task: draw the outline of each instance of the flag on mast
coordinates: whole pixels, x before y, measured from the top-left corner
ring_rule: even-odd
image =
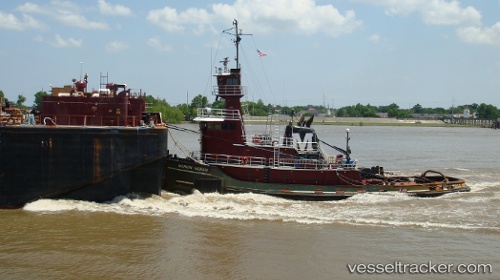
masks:
[[[266,56],[266,54],[257,49],[258,55],[262,57]]]

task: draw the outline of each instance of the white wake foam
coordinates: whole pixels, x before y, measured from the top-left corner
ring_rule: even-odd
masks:
[[[431,228],[450,228],[472,230],[479,229],[496,230],[500,231],[500,222],[496,220],[500,213],[492,199],[499,199],[497,194],[487,193],[458,193],[447,195],[437,198],[417,198],[398,193],[368,194],[357,195],[346,200],[325,202],[292,201],[263,195],[251,194],[219,194],[215,193],[207,194],[195,193],[191,195],[181,196],[163,191],[161,196],[152,196],[142,197],[134,194],[118,197],[107,203],[99,203],[61,199],[61,200],[42,199],[28,204],[23,208],[28,211],[53,213],[68,211],[109,212],[124,214],[159,216],[163,215],[174,214],[190,217],[196,217],[231,220],[258,220],[292,222],[307,224],[329,224],[338,223],[356,225],[389,226],[397,226]]]

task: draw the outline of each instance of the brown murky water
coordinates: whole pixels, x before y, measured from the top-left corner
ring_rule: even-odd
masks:
[[[40,200],[29,204],[22,210],[0,210],[0,278],[5,279],[299,279],[383,279],[389,278],[420,279],[500,279],[500,131],[474,128],[355,127],[351,127],[351,148],[360,165],[382,165],[387,171],[412,175],[425,169],[437,169],[446,174],[465,178],[472,189],[471,193],[454,194],[432,199],[411,198],[400,194],[367,194],[336,202],[300,202],[250,194],[231,195],[197,194],[181,197],[170,193],[146,198],[134,196],[120,197],[108,203],[98,203],[66,200]],[[491,264],[492,273],[423,273],[350,273],[347,265],[362,264],[397,264]],[[315,128],[323,141],[340,146],[345,142],[344,127],[320,126]],[[178,136],[192,150],[198,145],[192,134]],[[247,129],[249,134],[264,126],[252,126]]]

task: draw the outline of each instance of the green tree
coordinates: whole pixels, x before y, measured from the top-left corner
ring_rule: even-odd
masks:
[[[270,105],[265,105],[263,101],[260,98],[257,103],[256,105],[255,103],[255,107],[254,114],[257,116],[267,116],[269,113],[269,109]]]
[[[212,103],[212,108],[217,109],[224,109],[225,107],[225,102],[222,100],[217,100]]]
[[[369,104],[367,105],[363,105],[359,103],[354,106],[349,106],[341,108],[337,111],[337,116],[340,117],[379,117],[377,114],[377,108]]]
[[[246,101],[242,103],[242,108],[244,108],[244,112],[249,114],[252,116],[267,116],[269,111],[269,105],[265,105],[261,99],[259,99],[257,103],[250,101]]]
[[[193,109],[200,108],[204,108],[208,106],[209,105],[207,97],[200,94],[199,94],[192,99],[191,104],[191,108],[195,108]]]
[[[183,121],[184,119],[184,115],[182,111],[178,108],[176,107],[172,107],[168,105],[168,106],[164,108],[164,111],[162,111],[162,115],[164,116],[165,121],[172,123],[179,123]]]
[[[346,116],[346,112],[345,107],[343,107],[336,110],[336,116],[339,117],[344,117]]]
[[[390,109],[388,113],[388,117],[395,118],[408,118],[412,115],[411,114],[409,110],[401,109]]]
[[[399,106],[397,104],[393,103],[387,106],[379,106],[377,110],[378,112],[383,113],[387,113],[391,110],[395,110],[399,109]]]
[[[183,116],[183,120],[191,120],[189,119],[193,116],[190,116],[190,108],[187,103],[183,103],[176,106],[177,109],[181,112]]]
[[[195,116],[197,108],[205,108],[209,106],[209,103],[207,97],[200,94],[199,94],[192,99],[190,107],[190,116]]]
[[[439,107],[434,109],[435,113],[435,114],[442,115],[446,114],[446,109],[442,108],[443,107]]]
[[[495,119],[500,117],[500,111],[495,106],[488,104],[482,103],[482,105],[481,103],[477,109],[477,112],[479,116],[479,118],[490,118]]]
[[[18,98],[16,103],[18,108],[25,108],[24,103],[26,101],[26,97],[22,95],[18,95]]]
[[[178,123],[184,120],[184,115],[180,109],[171,106],[167,103],[165,99],[155,99],[152,95],[146,96],[147,112],[160,112],[162,115],[163,121],[174,123]]]
[[[42,100],[43,96],[48,96],[48,93],[45,91],[38,91],[34,96],[35,98],[33,106],[35,110],[40,111],[42,111]]]
[[[422,113],[422,109],[423,109],[421,105],[417,103],[412,109],[413,112],[417,114],[421,114]]]

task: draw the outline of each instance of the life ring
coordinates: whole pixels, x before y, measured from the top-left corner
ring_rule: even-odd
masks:
[[[248,164],[249,160],[248,161],[248,157],[243,157],[242,160],[242,164]]]

